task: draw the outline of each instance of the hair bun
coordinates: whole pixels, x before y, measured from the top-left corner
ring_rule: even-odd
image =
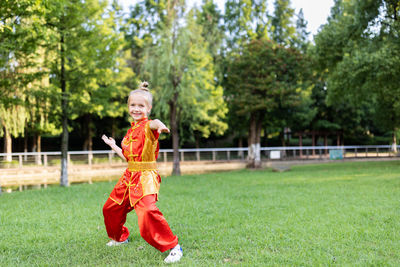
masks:
[[[149,85],[147,81],[143,81],[143,83],[142,81],[139,87],[140,90],[149,91]]]

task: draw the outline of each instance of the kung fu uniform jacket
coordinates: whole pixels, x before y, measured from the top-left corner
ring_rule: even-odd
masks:
[[[128,167],[113,189],[110,195],[111,199],[120,205],[122,204],[126,194],[129,194],[129,200],[132,207],[143,197],[147,195],[154,194],[158,195],[161,179],[161,178],[156,168],[156,162],[159,150],[159,145],[158,141],[159,133],[155,130],[150,130],[149,121],[146,117],[136,123],[132,122],[131,127],[123,139],[121,145],[123,154],[128,162]]]

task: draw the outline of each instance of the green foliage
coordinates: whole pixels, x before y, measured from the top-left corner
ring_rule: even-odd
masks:
[[[399,251],[400,247],[400,215],[398,211],[398,202],[400,198],[399,161],[383,162],[355,162],[297,166],[287,172],[279,173],[268,170],[256,171],[240,171],[164,178],[161,186],[160,199],[157,205],[166,218],[174,233],[178,236],[184,252],[180,266],[224,266],[228,265],[257,266],[357,266],[397,266],[400,261]],[[41,266],[46,265],[79,266],[162,266],[167,253],[161,253],[146,243],[140,236],[134,211],[128,214],[126,225],[130,231],[131,242],[125,246],[109,248],[105,245],[108,240],[104,225],[101,209],[115,183],[114,182],[74,185],[68,188],[52,187],[9,194],[3,192],[0,198],[0,266]]]
[[[268,120],[273,121],[275,116],[285,117],[287,113],[282,114],[282,112],[288,111],[300,105],[302,94],[301,85],[302,71],[304,62],[300,53],[296,50],[278,45],[272,41],[263,39],[264,40],[254,40],[233,58],[229,66],[226,87],[226,96],[238,115],[244,115],[247,113],[260,112],[267,115]]]
[[[354,0],[350,1],[337,1],[327,24],[315,38],[316,45],[315,49],[320,67],[326,74],[327,80],[329,103],[336,105],[340,103],[348,103],[355,108],[365,105],[372,106],[379,126],[392,131],[400,126],[399,116],[400,112],[399,99],[400,92],[398,87],[400,74],[396,66],[400,57],[399,31],[400,33],[399,12],[400,3],[396,1],[361,1]],[[371,115],[358,108],[358,113],[364,113],[363,117]]]
[[[255,1],[245,0],[228,0],[225,4],[224,22],[229,33],[227,40],[227,46],[232,49],[240,48],[243,45],[251,40],[256,39],[264,38],[268,37],[268,27],[269,23],[268,19],[267,2],[260,0]]]
[[[288,45],[292,44],[295,38],[296,29],[293,23],[292,19],[294,15],[294,9],[290,7],[290,0],[275,0],[274,5],[274,13],[271,20],[271,25],[272,39],[279,44],[284,45]]]
[[[171,19],[172,27],[167,24],[160,25],[161,29],[157,32],[158,40],[153,46],[148,48],[145,63],[145,67],[150,81],[154,89],[154,112],[156,116],[171,123],[170,114],[170,105],[173,101],[178,107],[177,121],[185,126],[185,130],[190,132],[199,131],[203,137],[208,137],[211,132],[222,135],[228,126],[221,119],[225,116],[227,109],[222,97],[223,94],[222,87],[217,85],[214,80],[215,76],[215,71],[212,57],[208,49],[208,43],[202,38],[202,27],[195,22],[192,11],[185,18],[187,25],[183,26],[179,25],[178,18],[173,21]]]
[[[112,117],[121,116],[125,110],[124,100],[130,90],[124,84],[127,79],[132,78],[133,74],[123,61],[121,51],[124,44],[122,34],[116,32],[118,20],[113,10],[106,12],[107,2],[101,2],[93,0],[82,3],[65,3],[60,7],[58,2],[52,7],[61,9],[52,13],[50,7],[48,17],[48,25],[55,25],[55,35],[65,35],[65,51],[67,59],[66,69],[67,89],[70,103],[69,110],[70,117],[74,119],[85,114],[92,114],[100,117],[107,116]],[[52,67],[52,74],[59,75],[59,61],[55,61]],[[60,85],[58,80],[53,80],[54,84]]]
[[[0,136],[2,136],[5,130],[15,137],[24,132],[24,128],[29,117],[25,104],[28,98],[29,85],[36,79],[40,78],[42,73],[34,70],[36,62],[38,48],[42,34],[42,26],[43,22],[42,17],[44,9],[39,1],[21,0],[17,5],[12,1],[1,1],[0,6],[0,93]]]

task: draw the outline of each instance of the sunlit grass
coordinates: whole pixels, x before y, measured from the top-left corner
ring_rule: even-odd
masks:
[[[212,174],[164,178],[161,187],[159,206],[184,249],[184,256],[179,264],[183,266],[213,266],[218,265],[269,266],[400,266],[400,162],[387,162],[336,163],[293,167],[290,171],[279,173],[268,170],[252,171],[246,170]],[[116,182],[74,185],[68,188],[50,187],[46,189],[18,192],[0,195],[0,266],[153,266],[162,265],[166,253],[160,253],[149,245],[140,237],[134,212],[128,215],[127,225],[130,229],[132,242],[125,246],[110,248],[105,246],[107,239],[102,216],[102,206]]]

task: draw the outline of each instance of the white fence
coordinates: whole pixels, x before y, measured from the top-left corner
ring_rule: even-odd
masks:
[[[325,158],[327,159],[332,158],[332,152],[340,152],[335,154],[342,158],[368,158],[391,157],[399,157],[399,154],[393,152],[393,147],[388,145],[378,145],[374,146],[308,146],[286,147],[261,147],[261,160],[268,160],[318,159]],[[244,148],[210,148],[188,149],[179,149],[180,161],[243,161],[247,159],[248,147]],[[0,168],[9,168],[22,167],[28,165],[56,166],[60,164],[61,156],[61,152],[21,152],[21,153],[11,153],[12,161],[8,163],[5,159],[7,155],[6,153],[0,153]],[[68,151],[68,160],[70,164],[86,164],[90,166],[93,164],[109,164],[123,162],[112,150],[100,150],[96,151]],[[173,149],[160,149],[159,154],[158,162],[171,162],[173,159]],[[396,148],[400,151],[400,145]]]

